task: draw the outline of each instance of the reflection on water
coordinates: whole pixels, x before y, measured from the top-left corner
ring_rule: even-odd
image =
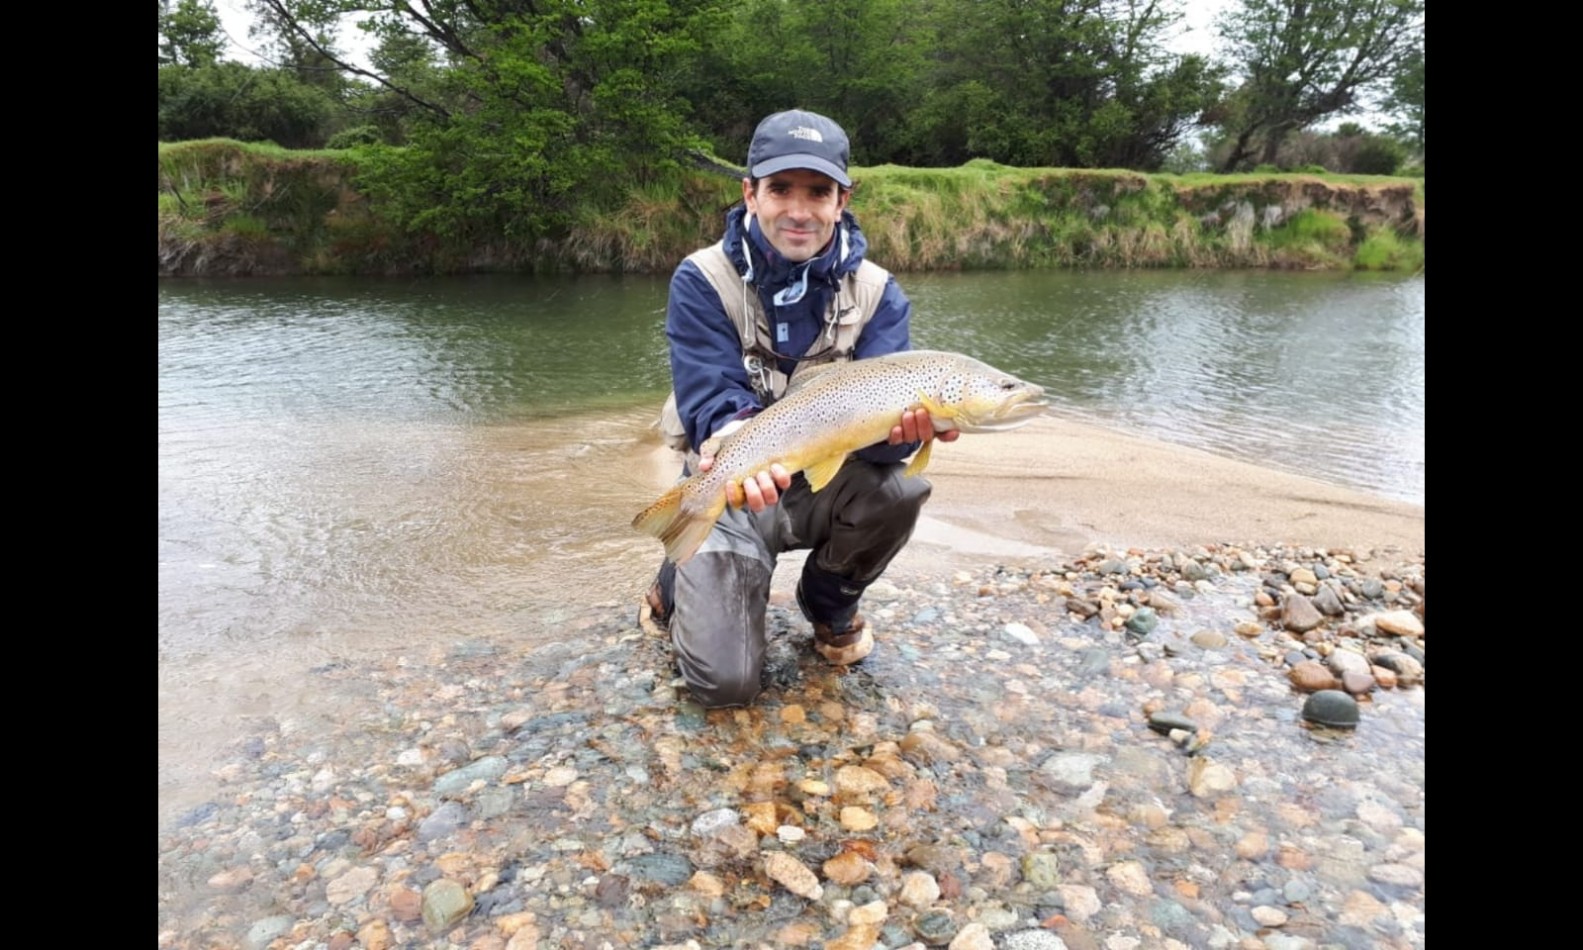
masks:
[[[390,651],[461,637],[514,637],[554,627],[570,603],[630,599],[657,550],[627,527],[631,516],[668,477],[638,445],[669,380],[662,330],[664,278],[424,280],[418,281],[318,280],[162,283],[160,292],[159,609],[162,810],[206,770],[206,754],[239,715],[334,715],[334,708],[290,682],[291,672],[331,662],[351,650]],[[1070,408],[1101,422],[1409,500],[1423,496],[1423,280],[1348,275],[1045,273],[905,276],[904,285],[916,304],[915,345],[965,351],[1048,386]]]

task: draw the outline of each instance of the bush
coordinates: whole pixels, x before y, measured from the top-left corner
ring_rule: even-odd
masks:
[[[1371,135],[1365,136],[1352,156],[1350,171],[1356,174],[1385,175],[1393,175],[1405,159],[1405,150],[1401,144],[1389,138]]]
[[[325,145],[326,149],[348,149],[368,145],[379,144],[383,141],[383,137],[378,127],[371,124],[367,124],[349,128],[337,133],[329,138]]]
[[[332,102],[324,91],[301,83],[289,70],[257,69],[236,62],[222,62],[207,66],[193,67],[174,65],[159,67],[159,140],[168,142],[221,137],[245,141],[272,141],[288,148],[314,148],[323,144],[322,126],[332,111]]]

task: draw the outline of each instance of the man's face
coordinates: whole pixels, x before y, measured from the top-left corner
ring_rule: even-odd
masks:
[[[817,255],[829,242],[842,212],[848,204],[851,192],[842,192],[834,180],[818,172],[798,169],[774,173],[759,180],[755,193],[748,179],[743,179],[743,196],[747,209],[758,218],[765,237],[780,255],[790,262],[803,262]]]

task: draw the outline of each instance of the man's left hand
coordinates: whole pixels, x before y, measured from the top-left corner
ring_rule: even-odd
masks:
[[[894,445],[915,442],[926,442],[937,437],[943,442],[953,442],[961,436],[960,430],[952,429],[936,433],[928,409],[920,408],[915,410],[908,410],[903,413],[900,424],[892,428],[887,444]]]

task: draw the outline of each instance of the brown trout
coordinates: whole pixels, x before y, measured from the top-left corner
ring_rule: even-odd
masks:
[[[828,485],[852,451],[887,440],[905,410],[927,409],[936,432],[958,429],[965,432],[994,432],[1018,428],[1048,409],[1043,389],[965,355],[949,352],[918,350],[806,369],[795,377],[783,397],[716,444],[715,462],[708,472],[697,473],[663,495],[634,519],[632,526],[663,541],[668,558],[678,564],[687,560],[704,541],[727,505],[727,487],[779,462],[792,475],[802,471],[813,492]],[[906,470],[907,476],[921,473],[929,462],[932,439],[913,457]]]

